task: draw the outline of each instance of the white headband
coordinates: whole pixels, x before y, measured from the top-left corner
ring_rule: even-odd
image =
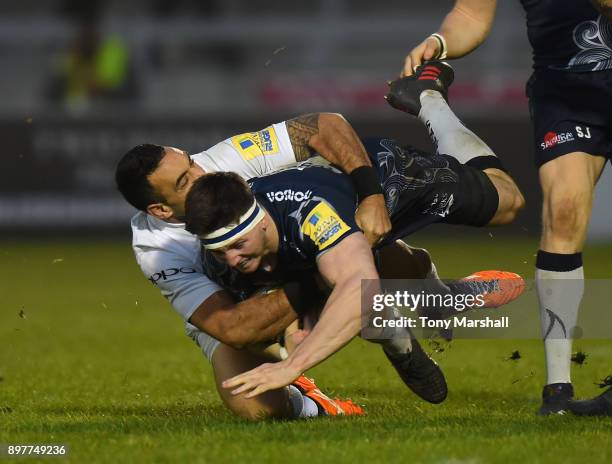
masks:
[[[218,229],[208,234],[200,236],[201,244],[207,249],[217,249],[222,247],[251,231],[265,216],[264,210],[257,204],[255,199],[250,208],[241,216],[236,224],[232,224]]]

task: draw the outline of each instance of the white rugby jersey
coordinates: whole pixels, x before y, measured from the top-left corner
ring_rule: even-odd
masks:
[[[200,255],[200,243],[198,238],[185,230],[184,224],[171,224],[156,218],[144,212],[138,212],[131,220],[133,239],[132,245],[138,263],[145,276],[159,289],[186,322],[202,302],[222,288],[204,275]],[[285,123],[280,122],[258,132],[240,134],[227,139],[202,152],[191,156],[206,172],[231,171],[238,174],[246,180],[269,173],[295,163],[296,161]]]

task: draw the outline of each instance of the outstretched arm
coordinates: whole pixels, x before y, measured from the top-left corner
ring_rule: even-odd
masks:
[[[363,231],[370,245],[374,245],[391,230],[391,224],[378,176],[375,172],[364,146],[348,121],[339,114],[331,113],[313,113],[299,116],[285,122],[295,156],[297,161],[303,161],[314,155],[318,154],[341,169],[353,179],[360,203],[356,215],[356,222]]]
[[[318,364],[340,349],[359,333],[361,324],[361,280],[366,279],[378,279],[371,251],[363,235],[355,232],[319,258],[318,265],[321,275],[333,286],[333,290],[324,308],[320,318],[312,331],[287,359],[278,363],[265,364],[222,383],[225,388],[233,388],[232,394],[246,393],[247,398],[253,397],[266,391],[288,385],[304,371]]]
[[[348,237],[327,253],[322,255],[317,262],[320,274],[334,290],[328,299],[317,323],[308,337],[301,343],[287,360],[294,369],[302,372],[318,364],[337,351],[346,344],[354,337],[359,334],[361,326],[361,296],[362,280],[369,279],[378,279],[378,274],[376,270],[372,254],[362,234],[356,233]]]
[[[437,32],[443,37],[447,47],[446,59],[459,58],[469,53],[478,47],[489,35],[495,15],[497,0],[457,0],[453,8],[446,16]],[[411,75],[415,67],[427,60],[439,58],[442,51],[440,40],[430,36],[410,51],[405,60],[402,75]]]

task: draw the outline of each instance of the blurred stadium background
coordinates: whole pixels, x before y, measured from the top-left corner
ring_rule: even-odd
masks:
[[[9,235],[38,232],[61,234],[69,232],[129,236],[128,221],[132,211],[114,190],[113,169],[119,156],[132,146],[145,141],[182,147],[197,153],[232,134],[253,130],[310,110],[342,112],[363,135],[387,134],[421,147],[429,147],[425,131],[417,122],[391,109],[384,103],[385,81],[398,75],[406,51],[435,29],[453,2],[436,0],[426,2],[349,0],[323,0],[304,2],[225,0],[98,0],[85,2],[74,0],[0,2],[0,58],[4,66],[0,78],[0,132],[5,150],[0,178],[0,234]],[[451,102],[457,113],[501,155],[525,192],[529,206],[518,223],[508,231],[536,237],[538,230],[539,191],[532,161],[531,135],[524,85],[530,73],[530,54],[519,2],[500,2],[496,25],[488,42],[471,56],[456,62],[456,81],[451,90]],[[612,236],[612,183],[607,175],[600,185],[591,233],[593,239],[606,240]]]

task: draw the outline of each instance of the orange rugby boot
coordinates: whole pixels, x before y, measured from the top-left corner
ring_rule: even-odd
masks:
[[[343,400],[338,398],[332,399],[323,393],[316,385],[313,380],[302,375],[292,383],[302,394],[313,400],[324,414],[329,416],[344,415],[354,415],[358,416],[366,414],[363,408],[349,400]]]
[[[484,301],[483,308],[496,308],[506,304],[518,298],[524,292],[525,286],[524,279],[519,275],[515,273],[507,271],[491,270],[477,272],[460,280],[459,285],[464,284],[469,285],[472,294],[480,295]]]

